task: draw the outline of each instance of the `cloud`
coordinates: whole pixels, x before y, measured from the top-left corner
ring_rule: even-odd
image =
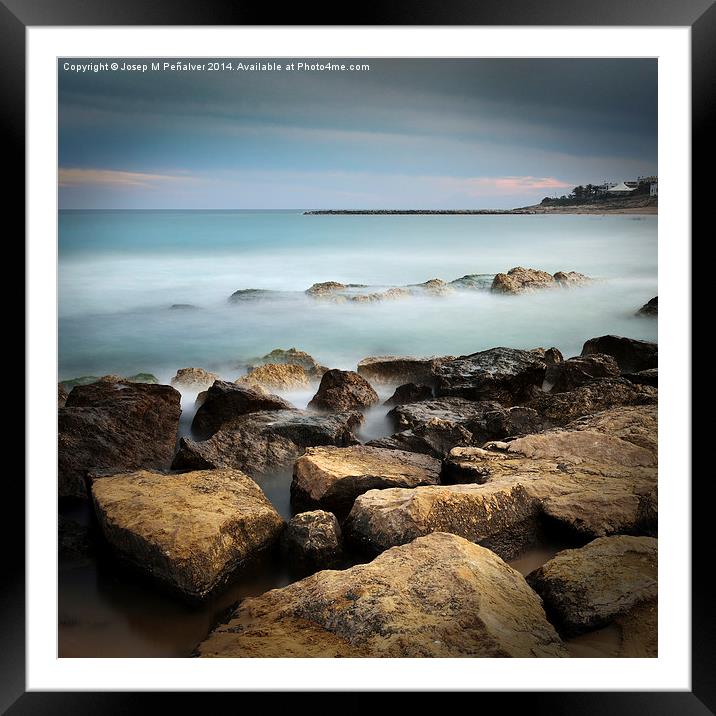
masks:
[[[82,186],[102,186],[118,188],[125,187],[136,187],[153,188],[166,182],[193,181],[193,177],[186,174],[163,174],[140,172],[135,172],[107,169],[77,168],[61,168],[59,170],[59,187]]]
[[[504,176],[500,177],[472,177],[462,178],[446,177],[432,178],[443,184],[445,188],[464,193],[468,196],[474,196],[513,195],[539,191],[548,191],[561,189],[572,188],[574,184],[552,177],[516,176]]]

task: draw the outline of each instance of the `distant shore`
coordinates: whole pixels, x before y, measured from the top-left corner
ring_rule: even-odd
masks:
[[[523,215],[546,214],[637,214],[658,215],[658,199],[650,197],[639,196],[637,197],[620,197],[591,203],[568,205],[544,205],[540,204],[512,209],[465,209],[443,210],[419,209],[341,209],[313,210],[305,211],[303,215]]]

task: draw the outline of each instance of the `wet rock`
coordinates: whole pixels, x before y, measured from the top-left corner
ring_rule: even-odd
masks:
[[[309,354],[304,351],[293,348],[288,349],[274,349],[269,353],[259,358],[253,360],[248,366],[249,370],[267,364],[285,364],[296,365],[302,367],[311,379],[320,379],[327,369],[326,367],[321,365]]]
[[[552,393],[556,393],[568,391],[590,382],[596,378],[620,377],[620,369],[613,357],[605,354],[592,354],[587,356],[574,357],[558,363],[548,366],[544,382],[549,385]]]
[[[177,370],[176,374],[171,380],[171,385],[177,388],[198,393],[205,390],[212,386],[215,381],[220,380],[219,376],[202,368],[197,368],[189,367]]]
[[[623,373],[622,376],[626,379],[635,384],[646,385],[656,388],[658,387],[658,368],[652,368],[634,373]]]
[[[372,440],[365,444],[369,446],[419,453],[442,459],[457,445],[473,445],[475,441],[473,434],[463,426],[449,421],[434,418],[417,426],[413,429],[401,431],[392,435]]]
[[[139,373],[134,375],[126,377],[113,374],[101,376],[84,376],[73,379],[62,381],[58,384],[69,393],[75,386],[84,385],[88,385],[99,382],[119,382],[140,383],[159,384],[158,379],[152,373]]]
[[[456,288],[466,290],[486,290],[490,289],[494,278],[494,274],[469,274],[449,282],[450,285]]]
[[[317,392],[308,405],[309,409],[321,411],[333,411],[360,410],[379,403],[379,398],[376,392],[364,378],[355,372],[333,369],[328,371],[323,375]]]
[[[408,383],[432,385],[434,381],[433,372],[435,367],[454,357],[442,357],[420,358],[404,356],[374,356],[365,358],[358,363],[357,373],[374,385],[397,386]]]
[[[227,578],[277,541],[285,523],[253,480],[236,470],[203,470],[176,475],[167,475],[145,471],[120,474],[93,481],[92,496],[99,524],[105,537],[112,547],[144,572],[189,599],[203,599]]]
[[[86,497],[85,478],[89,472],[113,472],[143,468],[163,470],[169,468],[175,447],[180,414],[180,393],[170,386],[121,382],[98,382],[74,387],[67,398],[65,406],[58,411],[58,444],[59,496],[64,497]]]
[[[546,365],[540,356],[529,351],[500,347],[465,356],[442,364],[434,369],[436,384],[436,394],[440,396],[457,396],[473,400],[495,400],[506,406],[522,403],[538,392],[544,381]]]
[[[452,292],[453,288],[444,281],[438,278],[433,278],[422,283],[416,284],[411,284],[408,288],[416,289],[427,294],[439,296],[446,295]]]
[[[559,271],[552,276],[559,286],[566,288],[581,286],[591,283],[592,279],[585,275],[574,271],[566,272]]]
[[[474,442],[479,445],[488,440],[496,440],[508,437],[540,432],[551,425],[537,411],[531,408],[522,406],[515,406],[508,408],[500,408],[486,413],[483,421],[477,424],[473,423],[468,424],[475,438]]]
[[[506,560],[518,555],[534,540],[538,526],[546,521],[582,540],[619,533],[652,534],[657,528],[657,480],[656,457],[653,452],[615,436],[588,430],[555,430],[506,442],[488,444],[489,449],[470,447],[453,449],[444,468],[465,484],[371,491],[357,497],[345,527],[354,543],[374,553],[434,531],[451,532],[493,549]]]
[[[538,347],[530,350],[530,352],[536,355],[542,359],[548,367],[561,363],[565,360],[562,354],[556,347],[553,347],[546,349],[542,347]]]
[[[581,355],[585,356],[597,353],[612,355],[622,372],[631,373],[658,367],[658,344],[650,342],[612,335],[606,335],[585,341]]]
[[[325,568],[335,564],[342,554],[341,531],[337,520],[334,514],[321,510],[315,510],[297,514],[289,521],[288,526],[282,537],[282,549],[289,560],[301,566],[311,566],[320,565]]]
[[[636,315],[640,316],[653,317],[657,317],[658,313],[658,296],[651,299],[645,304],[637,311]]]
[[[431,387],[426,385],[421,385],[413,383],[406,383],[406,384],[398,386],[392,396],[384,402],[384,405],[391,406],[401,405],[429,399],[433,397],[433,392]]]
[[[576,389],[559,393],[539,393],[531,400],[527,402],[525,406],[537,412],[544,420],[544,427],[561,426],[580,417],[623,405],[641,405],[656,404],[658,397],[658,392],[655,388],[644,385],[637,385],[623,378],[604,378],[597,379]]]
[[[434,534],[404,546],[391,549],[368,564],[337,571],[322,571],[288,586],[243,601],[228,623],[218,626],[197,649],[199,656],[206,657],[352,657],[560,657],[568,655],[556,632],[545,617],[539,598],[528,586],[523,577],[491,552],[452,535]]]
[[[519,267],[511,268],[507,273],[497,273],[494,278],[491,289],[495,293],[514,294],[524,293],[542,289],[559,287],[568,288],[584,285],[591,282],[590,278],[582,274],[573,271],[567,272],[558,272],[553,275],[541,270]]]
[[[264,364],[253,369],[246,375],[238,379],[235,383],[275,390],[298,390],[311,388],[308,374],[302,366],[290,364]]]
[[[331,294],[348,288],[348,285],[333,281],[326,281],[328,282],[314,283],[310,288],[306,290],[305,294],[315,297],[322,297],[327,294]]]
[[[563,551],[527,577],[527,581],[543,599],[546,611],[565,635],[573,635],[602,627],[627,614],[634,608],[644,603],[654,603],[657,598],[657,540],[651,537],[613,536],[596,539],[582,548]]]
[[[243,415],[259,411],[284,410],[291,410],[294,406],[282,398],[248,386],[217,380],[208,390],[204,401],[197,410],[191,426],[193,435],[201,439],[209,437],[222,428],[223,425]]]
[[[400,300],[412,296],[410,290],[400,287],[394,287],[383,291],[345,296],[346,299],[352,302],[363,303],[369,303],[394,300]]]
[[[315,504],[334,510],[347,511],[357,496],[369,490],[393,487],[415,487],[421,485],[435,484],[439,481],[440,462],[432,457],[409,452],[357,445],[343,448],[331,447],[311,447],[295,462],[291,487],[291,496],[300,503]]]
[[[62,384],[58,384],[58,408],[65,406],[66,400],[68,396],[68,392]]]
[[[239,289],[229,296],[228,301],[231,303],[238,303],[277,296],[282,292],[264,289],[248,288],[250,289]]]
[[[200,442],[187,438],[180,439],[178,451],[172,464],[173,469],[180,470],[192,469],[235,468],[240,469],[252,476],[258,476],[289,468],[307,447],[322,445],[348,446],[358,443],[353,431],[360,425],[362,418],[361,413],[349,412],[326,415],[296,410],[252,412],[228,422],[208,439]]]

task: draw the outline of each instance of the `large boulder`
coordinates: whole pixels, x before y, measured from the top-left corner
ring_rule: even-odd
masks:
[[[583,274],[574,271],[566,272],[560,271],[552,275],[547,272],[535,269],[519,267],[514,267],[506,273],[497,273],[492,282],[491,290],[496,293],[515,294],[530,292],[541,289],[558,287],[569,288],[584,285],[591,282],[591,279]]]
[[[362,359],[357,366],[357,372],[372,384],[377,385],[397,386],[407,383],[414,383],[431,385],[433,381],[433,369],[447,360],[451,360],[454,357],[442,357],[420,358],[404,356],[373,356]]]
[[[439,461],[429,456],[397,450],[390,450],[360,445],[342,448],[332,447],[311,447],[295,462],[291,487],[292,497],[300,503],[317,504],[333,510],[348,511],[357,496],[369,490],[393,487],[415,487],[421,485],[438,484],[441,466]]]
[[[593,355],[574,357],[547,367],[545,381],[550,387],[551,392],[555,393],[569,391],[588,383],[597,378],[607,378],[620,377],[620,368],[612,356],[604,354],[591,354]]]
[[[631,373],[658,367],[658,344],[656,343],[612,335],[607,335],[590,339],[584,343],[581,355],[585,356],[597,353],[611,355],[616,361],[621,371],[627,373]]]
[[[304,351],[292,347],[288,349],[275,349],[263,356],[252,360],[247,367],[251,369],[268,364],[283,364],[296,365],[302,367],[311,379],[320,379],[327,369],[326,367],[319,364],[311,355]]]
[[[502,407],[497,401],[473,401],[458,397],[442,397],[416,402],[399,405],[392,409],[387,416],[398,430],[412,429],[436,419],[458,425],[478,422],[484,419],[485,415]]]
[[[580,417],[624,405],[643,405],[656,404],[658,399],[658,390],[650,386],[635,384],[623,378],[603,378],[594,380],[576,389],[558,393],[538,393],[524,406],[533,410],[542,417],[545,427],[564,425]]]
[[[189,599],[202,599],[234,573],[276,542],[285,523],[253,480],[237,470],[206,470],[175,475],[167,475],[145,471],[121,474],[93,481],[92,496],[100,528],[111,546],[142,571]]]
[[[116,472],[143,468],[162,470],[169,468],[175,448],[180,414],[180,393],[170,386],[123,382],[98,382],[74,387],[68,395],[65,406],[58,410],[58,447],[59,497],[87,497],[85,482],[88,472],[99,473]]]
[[[465,484],[371,491],[357,497],[347,521],[347,531],[357,544],[374,553],[434,531],[449,531],[489,547],[506,559],[517,555],[534,539],[538,525],[555,526],[581,540],[614,534],[654,534],[657,520],[657,479],[656,456],[652,450],[608,433],[585,430],[555,430],[500,443],[488,443],[487,448],[454,448],[443,469]],[[622,420],[619,430],[629,430]]]
[[[653,368],[631,373],[623,373],[621,376],[633,383],[641,385],[647,385],[655,388],[658,387],[658,368]]]
[[[431,386],[412,383],[407,383],[397,387],[392,396],[385,401],[384,405],[389,406],[393,406],[431,399],[433,396],[433,392]]]
[[[244,600],[228,622],[219,626],[196,648],[200,657],[563,657],[568,655],[552,625],[547,621],[538,596],[528,586],[523,577],[491,552],[451,534],[434,534],[388,551],[367,564],[340,571],[321,571],[289,586]]]
[[[658,456],[658,406],[654,404],[639,406],[621,406],[576,419],[564,427],[568,430],[586,430],[592,432],[598,432],[616,437],[651,451],[654,456]]]
[[[474,435],[463,425],[435,418],[412,429],[401,431],[390,436],[374,439],[366,443],[368,446],[419,453],[442,459],[456,446],[463,445],[472,445],[475,441]]]
[[[284,553],[291,563],[299,567],[304,567],[320,566],[324,568],[336,563],[341,558],[342,550],[341,531],[335,514],[321,510],[314,510],[300,513],[294,516],[289,522],[286,530],[282,536],[281,545]]]
[[[566,272],[558,271],[553,276],[554,279],[559,286],[563,288],[569,288],[581,286],[591,283],[592,279],[586,275],[573,271]]]
[[[376,392],[366,380],[357,373],[350,371],[345,371],[334,369],[326,372],[323,376],[317,392],[309,403],[307,408],[315,410],[329,412],[351,410],[361,410],[373,406],[379,402],[379,398]]]
[[[507,406],[519,404],[533,396],[541,387],[544,381],[546,369],[546,363],[539,354],[528,351],[502,347],[498,347],[459,358],[455,360],[443,363],[435,368],[436,394],[440,396],[456,396],[474,400],[495,400]]]
[[[605,626],[645,602],[655,602],[657,598],[657,539],[622,535],[596,539],[582,548],[562,551],[527,577],[527,581],[543,599],[546,611],[564,634],[573,635]]]
[[[208,389],[215,381],[220,380],[219,376],[202,368],[189,367],[178,369],[175,375],[171,380],[171,385],[177,388],[197,393]]]
[[[261,390],[248,386],[222,381],[215,381],[208,390],[203,401],[197,410],[191,426],[193,435],[201,439],[208,438],[220,429],[227,423],[241,416],[255,412],[262,411],[289,410],[294,409],[291,404],[278,396],[268,394]]]
[[[235,381],[238,385],[247,385],[267,389],[290,391],[295,390],[310,389],[310,377],[302,366],[290,364],[265,364],[252,369],[249,373]]]
[[[637,311],[636,315],[640,316],[653,317],[658,317],[658,296],[651,299],[645,304]]]
[[[323,415],[297,410],[281,410],[255,412],[236,418],[205,441],[198,441],[188,438],[180,439],[179,448],[172,465],[173,469],[181,470],[194,469],[239,468],[253,477],[288,469],[307,447],[321,445],[347,446],[358,443],[353,431],[362,423],[362,414],[355,412],[346,412],[329,415]]]

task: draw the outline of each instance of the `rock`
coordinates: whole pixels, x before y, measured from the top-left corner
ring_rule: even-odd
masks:
[[[393,487],[413,487],[438,483],[441,465],[439,461],[431,457],[410,452],[357,445],[349,447],[311,447],[295,462],[291,487],[291,495],[298,503],[315,504],[334,510],[347,511],[357,496],[369,490]]]
[[[58,555],[61,562],[67,562],[75,564],[87,564],[94,550],[90,539],[88,527],[64,516],[59,515],[58,524]]]
[[[58,385],[58,408],[64,407],[68,396],[68,392],[60,382]]]
[[[310,388],[310,379],[303,366],[288,364],[264,364],[253,369],[246,375],[237,380],[235,384],[243,384],[277,390],[298,390]]]
[[[592,355],[574,357],[558,363],[548,366],[545,377],[545,383],[551,385],[550,392],[555,393],[568,391],[590,382],[596,378],[602,378],[619,377],[620,373],[619,367],[613,357],[605,354],[590,354]]]
[[[284,399],[274,395],[270,395],[251,387],[217,380],[208,390],[205,400],[197,410],[191,426],[193,434],[202,440],[209,437],[222,428],[223,425],[243,415],[259,411],[292,410],[293,406]]]
[[[143,571],[189,599],[203,599],[230,576],[276,542],[284,527],[284,522],[260,489],[249,477],[236,470],[205,470],[175,475],[166,475],[145,471],[120,474],[93,481],[92,496],[99,524],[105,537],[112,547]]]
[[[247,289],[241,289],[234,292],[228,299],[229,303],[237,303],[265,298],[269,298],[280,295],[281,292],[272,290],[262,289],[251,288]]]
[[[197,394],[194,404],[194,408],[199,408],[205,401],[208,395],[208,390],[204,390]]]
[[[86,497],[85,480],[88,472],[114,472],[144,468],[161,470],[169,468],[175,448],[180,414],[180,394],[171,386],[121,382],[98,382],[74,387],[67,398],[65,406],[58,411],[58,444],[59,496],[64,497]]]
[[[198,309],[198,306],[192,304],[181,303],[177,304],[173,304],[170,306],[170,310],[194,310]]]
[[[544,427],[562,426],[580,417],[623,405],[641,405],[656,404],[659,392],[653,387],[634,384],[623,378],[601,378],[575,389],[559,393],[539,393],[524,406],[537,412],[544,419]]]
[[[299,366],[303,368],[311,379],[320,379],[327,369],[326,367],[319,364],[312,356],[305,352],[295,348],[291,348],[287,350],[281,349],[274,349],[269,353],[251,362],[248,367],[250,370],[262,365],[269,364],[287,364]]]
[[[530,352],[536,355],[543,360],[548,367],[561,363],[565,360],[562,354],[555,346],[548,349],[539,347],[530,350]]]
[[[638,310],[636,316],[657,317],[658,313],[658,296],[651,299]]]
[[[308,404],[309,409],[324,411],[360,410],[379,403],[379,398],[376,392],[365,379],[355,372],[333,369],[328,371],[323,375],[317,392]]]
[[[494,274],[469,274],[450,282],[450,285],[456,288],[467,290],[486,290],[490,289],[494,278]]]
[[[177,370],[176,374],[171,380],[171,385],[179,389],[183,389],[193,392],[200,392],[206,390],[212,386],[215,381],[220,380],[219,376],[202,368],[196,368],[190,367]]]
[[[400,300],[411,296],[412,294],[408,289],[400,287],[394,287],[384,291],[368,293],[369,294],[359,294],[344,297],[351,302],[370,303],[389,300]]]
[[[282,548],[289,560],[305,566],[321,565],[325,568],[335,564],[342,554],[341,532],[337,519],[332,513],[321,510],[298,513],[289,521],[288,526],[282,537]]]
[[[528,407],[515,406],[508,408],[502,408],[488,412],[484,415],[484,420],[477,424],[472,423],[468,424],[474,435],[476,444],[481,444],[488,440],[496,440],[508,437],[540,432],[546,428],[551,426],[550,422],[545,420],[536,410]]]
[[[615,436],[588,430],[555,430],[514,440],[507,443],[488,443],[489,449],[470,447],[453,449],[443,469],[466,484],[369,491],[357,498],[346,523],[346,530],[356,545],[374,553],[434,531],[451,532],[488,547],[506,559],[516,556],[534,541],[539,525],[558,526],[580,540],[621,533],[651,534],[656,530],[657,488],[656,457],[653,452]]]
[[[650,451],[656,459],[658,455],[658,406],[654,404],[637,406],[622,406],[609,409],[592,415],[588,415],[569,423],[565,429],[570,430],[586,430],[614,436]]]
[[[474,400],[495,400],[507,406],[520,404],[538,392],[544,381],[546,365],[540,356],[528,351],[502,347],[498,347],[459,358],[455,360],[443,363],[435,368],[436,392],[437,396],[457,396]]]
[[[369,446],[419,453],[442,459],[457,445],[471,445],[475,442],[473,434],[461,425],[435,418],[410,430],[401,431],[390,436],[372,440],[365,444]]]
[[[645,603],[655,602],[657,598],[657,540],[650,537],[613,536],[596,539],[582,548],[562,551],[526,578],[528,582],[542,598],[547,612],[565,635],[573,635],[606,626],[617,618],[627,615],[633,608]]]
[[[187,438],[180,439],[179,448],[172,465],[173,469],[181,470],[192,469],[233,468],[241,469],[253,477],[288,469],[307,447],[321,445],[349,446],[359,442],[352,431],[362,423],[361,413],[349,412],[327,415],[322,415],[298,410],[255,411],[228,422],[203,443]]]
[[[155,384],[159,384],[157,377],[150,373],[139,373],[125,378],[123,379],[129,382]]]
[[[75,386],[82,385],[87,385],[98,382],[101,379],[97,376],[82,376],[77,378],[60,381],[59,385],[63,388],[69,393]]]
[[[631,373],[658,367],[658,347],[657,343],[650,342],[611,335],[606,335],[597,338],[593,338],[584,343],[581,355],[585,356],[598,353],[611,355],[616,361],[621,371]]]
[[[421,292],[427,293],[433,295],[440,296],[448,294],[452,292],[453,288],[444,281],[438,278],[433,278],[422,283],[416,284],[411,284],[409,288],[417,289]]]
[[[388,412],[387,416],[393,423],[397,429],[412,429],[436,419],[456,425],[472,423],[482,420],[488,412],[501,409],[501,405],[494,401],[473,401],[458,397],[443,397],[418,402],[399,405]]]
[[[321,571],[291,585],[243,601],[228,623],[219,626],[196,649],[200,657],[493,657],[562,657],[568,655],[556,632],[546,619],[539,599],[522,577],[494,554],[451,534],[434,534],[386,552],[369,563],[338,571]]]
[[[69,393],[75,386],[84,385],[88,385],[99,382],[119,382],[142,383],[158,384],[158,379],[152,373],[139,373],[132,376],[124,377],[118,375],[92,376],[83,376],[78,378],[62,381],[58,384]]]
[[[544,271],[520,267],[514,267],[506,273],[499,273],[495,275],[491,288],[492,291],[497,293],[514,294],[526,292],[544,288],[552,288],[556,286],[556,281],[552,275]]]
[[[454,357],[442,357],[420,358],[401,356],[373,356],[365,358],[358,363],[357,373],[374,385],[397,386],[408,383],[433,385],[434,380],[433,369]]]
[[[574,271],[566,272],[559,271],[552,276],[559,286],[566,288],[581,286],[591,283],[592,279],[585,275]]]
[[[310,288],[306,290],[305,294],[315,297],[322,297],[328,294],[332,294],[338,291],[348,288],[348,285],[333,281],[327,281],[329,282],[314,283]]]
[[[431,387],[426,385],[420,385],[413,383],[407,383],[397,387],[392,396],[384,402],[384,405],[391,406],[401,405],[429,399],[433,397],[433,392]]]
[[[622,374],[623,377],[633,383],[643,385],[647,385],[656,388],[658,387],[658,368],[652,368],[634,373],[626,373]]]

